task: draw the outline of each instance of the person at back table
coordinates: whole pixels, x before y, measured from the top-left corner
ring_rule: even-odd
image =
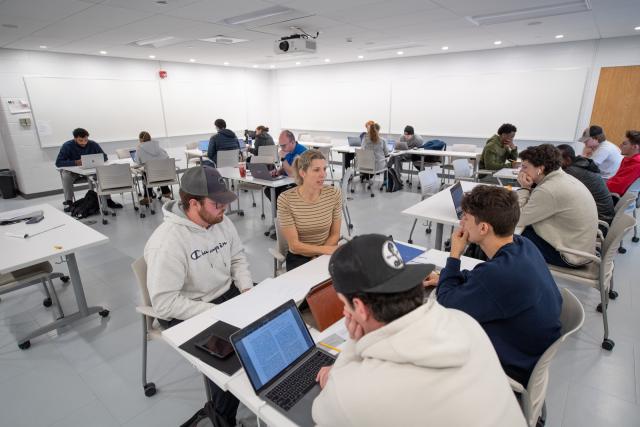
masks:
[[[394,151],[403,151],[420,148],[424,143],[423,139],[418,135],[416,135],[413,126],[407,125],[404,129],[403,135],[394,143]],[[412,161],[415,167],[419,170],[421,157],[418,155],[405,154],[401,155],[393,156],[393,165],[398,172],[400,172],[402,168],[402,162],[407,161]]]
[[[602,127],[594,125],[588,128],[583,134],[581,141],[584,142],[583,157],[591,158],[599,168],[602,176],[606,180],[612,177],[618,169],[622,160],[622,156],[619,147],[607,140]]]
[[[595,255],[598,220],[597,207],[591,194],[583,184],[560,168],[561,163],[560,152],[552,144],[544,144],[528,148],[520,154],[523,163],[517,179],[521,187],[517,192],[521,211],[518,226],[524,228],[521,235],[530,239],[538,248],[548,264],[562,267],[577,268],[591,262],[588,258],[573,254],[571,250],[586,252]]]
[[[98,154],[103,154],[105,162],[109,159],[99,145],[94,141],[89,139],[89,132],[82,128],[77,128],[73,130],[73,139],[65,142],[60,149],[55,164],[57,168],[82,165],[81,157],[85,155]],[[86,180],[85,176],[65,170],[61,170],[61,175],[64,197],[65,212],[70,212],[72,203],[74,198],[73,184],[77,182]],[[119,209],[123,207],[121,204],[113,201],[110,196],[106,197],[107,206],[112,209]]]
[[[316,377],[323,391],[313,401],[312,418],[319,427],[364,426],[370,427],[409,426],[494,426],[525,427],[525,420],[489,339],[478,323],[464,312],[445,308],[432,298],[424,302],[424,292],[421,282],[434,266],[425,264],[405,265],[394,242],[384,235],[369,234],[355,237],[335,251],[329,262],[329,271],[338,297],[344,305],[345,322],[349,337],[332,367],[323,367]]]
[[[139,143],[136,149],[136,163],[143,165],[150,160],[163,159],[168,159],[169,157],[168,153],[162,148],[160,146],[158,141],[152,139],[149,132],[143,131],[139,133]],[[140,200],[141,204],[145,205],[149,204],[150,200],[154,197],[153,188],[145,188],[145,194],[144,198]],[[171,191],[168,186],[161,186],[162,196],[171,200]]]
[[[217,133],[210,138],[207,152],[207,156],[211,162],[212,162],[217,166],[217,151],[238,150],[240,149],[240,147],[238,139],[234,132],[226,128],[227,126],[224,119],[218,118],[214,123],[217,130]]]
[[[289,249],[286,256],[286,264],[287,272],[309,261],[314,257],[325,254],[330,255],[336,250],[340,235],[342,216],[342,197],[340,189],[336,187],[325,185],[327,162],[320,150],[310,149],[303,153],[294,160],[293,167],[297,186],[282,193],[278,201],[277,209],[281,232],[288,244]]]
[[[293,133],[288,130],[283,130],[279,136],[279,155],[281,162],[281,167],[272,171],[272,175],[277,176],[281,175],[295,177],[295,171],[293,167],[294,160],[301,154],[307,150],[307,148],[296,141]],[[275,188],[276,198],[276,203],[281,193],[295,186],[295,184],[285,185]],[[265,188],[264,191],[265,196],[272,202],[270,188]]]
[[[501,169],[507,167],[506,160],[516,160],[518,156],[518,150],[513,141],[517,130],[515,126],[509,123],[505,123],[499,127],[497,134],[494,135],[487,141],[480,158],[479,168],[483,169],[496,171]]]
[[[598,219],[606,222],[610,224],[613,218],[614,212],[614,205],[604,180],[601,176],[598,166],[590,159],[575,155],[574,149],[569,144],[563,144],[556,147],[561,152],[562,162],[562,169],[567,173],[582,182],[592,195],[596,203],[598,214]]]
[[[255,136],[254,140],[253,147],[249,148],[249,152],[254,155],[259,155],[259,147],[264,146],[274,146],[275,142],[269,133],[269,128],[265,126],[261,125],[256,128],[255,132]]]
[[[489,337],[507,375],[526,387],[535,364],[550,345],[560,337],[561,326],[560,317],[562,298],[555,282],[540,252],[534,244],[525,237],[513,235],[520,215],[517,195],[512,191],[499,187],[480,185],[464,196],[461,205],[463,213],[459,228],[452,234],[450,255],[440,275],[432,274],[424,284],[428,286],[437,284],[436,294],[438,302],[445,307],[464,311],[478,321]],[[479,264],[471,271],[461,269],[460,257],[468,243],[476,243],[490,259]]]
[[[373,123],[368,126],[367,133],[363,139],[362,148],[366,150],[370,150],[374,152],[375,162],[375,170],[383,170],[385,167],[385,159],[388,155],[388,147],[386,141],[379,135],[380,127],[379,123]],[[369,174],[362,174],[361,179],[366,180],[370,179],[371,175]]]
[[[607,181],[607,186],[610,192],[622,196],[631,186],[636,180],[640,179],[640,132],[631,130],[625,133],[625,139],[621,145],[621,150],[624,157],[616,174]]]

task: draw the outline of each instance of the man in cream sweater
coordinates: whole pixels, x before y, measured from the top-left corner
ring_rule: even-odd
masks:
[[[490,341],[478,323],[462,311],[444,308],[433,298],[423,304],[424,294],[422,281],[432,269],[433,265],[405,265],[393,241],[382,235],[360,235],[337,249],[330,260],[329,268],[338,296],[344,304],[345,321],[350,337],[333,366],[322,368],[317,378],[323,390],[313,403],[312,417],[319,426],[498,426],[525,427],[525,421]]]

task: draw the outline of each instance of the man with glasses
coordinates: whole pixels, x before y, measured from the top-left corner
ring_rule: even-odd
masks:
[[[292,166],[295,158],[307,150],[307,148],[296,141],[293,133],[288,130],[283,130],[280,134],[278,141],[279,149],[279,155],[281,162],[281,167],[272,171],[272,175],[275,176],[282,175],[294,177],[295,176],[295,172]],[[281,193],[295,186],[295,184],[290,184],[292,185],[283,186],[276,188],[276,201]],[[264,192],[266,197],[271,201],[271,194],[269,188],[265,188]]]
[[[160,317],[159,322],[165,328],[170,327],[214,307],[252,288],[253,283],[244,249],[234,225],[224,214],[226,208],[237,196],[230,191],[217,170],[208,166],[188,168],[180,183],[180,201],[170,201],[163,206],[164,221],[154,232],[145,246],[144,257],[147,264],[147,286],[153,308]],[[214,409],[231,425],[235,425],[238,400],[231,394],[223,391],[209,381]]]
[[[630,130],[625,133],[626,138],[621,145],[621,152],[623,156],[620,166],[615,175],[606,182],[608,188],[611,193],[615,193],[622,196],[636,180],[640,178],[640,132]]]

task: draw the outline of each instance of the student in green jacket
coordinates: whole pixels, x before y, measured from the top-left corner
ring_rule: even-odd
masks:
[[[506,167],[506,160],[516,160],[518,156],[517,148],[513,142],[517,129],[513,124],[505,123],[498,129],[497,134],[492,136],[487,142],[483,150],[479,165],[480,169],[493,170],[499,170]]]

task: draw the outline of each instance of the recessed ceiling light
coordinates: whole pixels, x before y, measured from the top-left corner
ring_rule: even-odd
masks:
[[[155,59],[157,57],[154,55],[149,55],[150,60],[151,59]]]
[[[449,49],[449,47],[447,46],[442,46],[442,48],[441,49],[445,51]]]
[[[329,63],[331,60],[329,58],[325,58],[324,61],[325,63]]]
[[[496,42],[495,40],[493,44],[496,45],[501,45],[502,43],[502,41],[498,40]]]
[[[639,31],[640,31],[640,26],[636,26],[634,29],[634,30]]]
[[[300,62],[299,61],[295,63],[295,65],[299,65],[302,63]]]
[[[40,45],[39,47],[42,49],[47,49],[47,46],[45,45]]]
[[[555,39],[560,39],[564,38],[564,35],[563,34],[559,34],[555,36]]]
[[[362,55],[358,55],[358,57],[356,58],[360,59],[364,59],[364,56]]]
[[[225,61],[223,64],[224,66],[228,66],[229,64],[230,63]]]
[[[103,55],[106,55],[108,52],[104,50],[101,50],[99,53]]]
[[[402,51],[397,51],[398,56],[399,55],[403,55],[405,53]]]
[[[196,61],[194,58],[192,58],[188,60],[190,61],[188,62],[192,62],[192,63]]]
[[[270,68],[273,69],[275,68],[275,65],[270,65]]]

